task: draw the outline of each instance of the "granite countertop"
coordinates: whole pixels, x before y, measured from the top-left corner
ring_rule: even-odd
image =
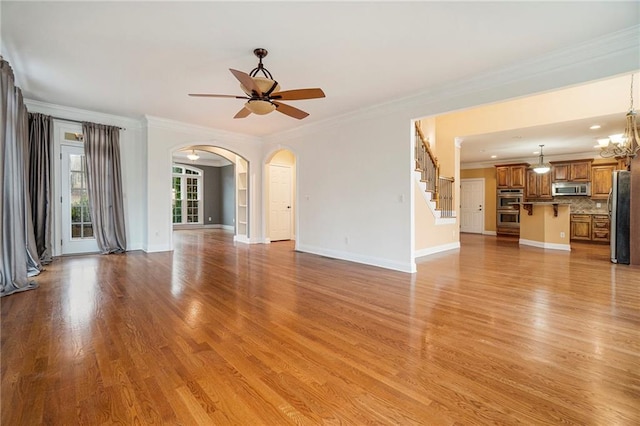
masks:
[[[608,211],[606,210],[592,210],[584,209],[586,210],[579,209],[573,210],[572,208],[571,213],[572,214],[589,214],[594,215],[592,214],[599,215],[608,215]]]
[[[530,202],[526,202],[516,203],[518,204],[522,204],[543,205],[550,205],[567,206],[571,206],[571,203],[567,202],[563,202],[545,201],[532,201]]]

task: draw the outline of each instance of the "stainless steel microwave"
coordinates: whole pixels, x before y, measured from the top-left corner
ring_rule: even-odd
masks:
[[[590,182],[557,182],[552,184],[552,196],[591,196],[591,186]]]

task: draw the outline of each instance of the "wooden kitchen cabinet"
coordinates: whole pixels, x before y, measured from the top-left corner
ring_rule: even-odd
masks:
[[[532,170],[526,170],[526,176],[525,199],[552,199],[551,186],[551,173],[540,174],[536,173]]]
[[[591,179],[591,164],[592,160],[580,160],[576,161],[559,163],[551,163],[552,165],[551,173],[553,182],[563,182],[567,181],[572,182],[589,182]]]
[[[594,214],[592,217],[592,233],[591,240],[598,242],[605,242],[605,243],[610,241],[610,221],[608,215],[603,215]]]
[[[579,240],[590,241],[592,237],[591,234],[591,228],[592,222],[591,215],[587,214],[570,214],[570,240]]]
[[[591,175],[591,199],[607,199],[612,186],[612,173],[617,169],[617,163],[613,163],[611,164],[601,164],[592,166]]]
[[[519,163],[521,164],[501,165],[494,166],[496,167],[496,184],[497,188],[504,188],[525,189],[525,176],[528,166],[526,163]]]

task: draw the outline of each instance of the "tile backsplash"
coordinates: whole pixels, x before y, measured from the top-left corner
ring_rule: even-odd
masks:
[[[560,197],[554,197],[554,201],[565,203],[569,202],[571,205],[571,212],[600,213],[607,214],[607,200],[593,200],[589,197],[575,196],[562,196]],[[597,207],[599,203],[600,207]]]

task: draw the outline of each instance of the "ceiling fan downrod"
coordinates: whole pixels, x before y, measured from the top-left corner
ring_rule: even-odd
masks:
[[[257,67],[252,70],[249,74],[252,77],[256,77],[258,72],[262,72],[265,77],[271,80],[273,80],[271,73],[265,68],[262,62],[262,59],[267,56],[268,52],[265,48],[261,48],[254,49],[254,53],[259,59],[259,63]]]

